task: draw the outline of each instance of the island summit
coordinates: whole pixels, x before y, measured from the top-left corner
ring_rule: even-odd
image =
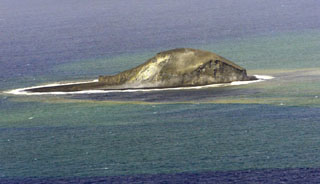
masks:
[[[26,91],[35,92],[67,92],[87,90],[92,90],[133,89],[158,88],[187,87],[190,86],[199,86],[212,84],[229,83],[235,81],[242,81],[257,80],[257,78],[253,76],[247,76],[247,70],[226,59],[212,52],[188,48],[180,48],[158,53],[158,54],[144,63],[136,67],[111,76],[100,76],[97,82],[86,83],[34,88]]]

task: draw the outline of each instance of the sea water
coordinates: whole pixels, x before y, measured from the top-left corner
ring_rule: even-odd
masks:
[[[294,173],[303,173],[308,176],[320,167],[320,126],[319,122],[320,104],[320,3],[315,0],[306,1],[290,0],[259,2],[251,0],[205,1],[80,1],[73,0],[66,2],[32,0],[28,1],[2,0],[0,4],[0,91],[0,182],[53,182],[57,180],[65,181],[104,181],[101,177],[114,177],[116,181],[129,181],[122,178],[135,177],[147,181],[175,178],[181,182],[184,178],[200,176],[204,178],[239,178],[239,173],[247,178],[271,174],[276,179],[290,172],[288,178],[294,178]],[[141,91],[114,93],[47,95],[31,96],[7,94],[5,91],[58,82],[74,82],[94,80],[100,75],[110,75],[139,65],[158,52],[179,47],[189,47],[209,50],[225,57],[246,68],[250,75],[265,75],[275,77],[266,81],[244,85],[209,88],[159,91]]]

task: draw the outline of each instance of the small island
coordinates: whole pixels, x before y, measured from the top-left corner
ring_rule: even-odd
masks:
[[[99,76],[98,82],[93,82],[77,84],[62,85],[58,86],[33,88],[25,91],[32,92],[69,92],[87,90],[103,90],[124,89],[169,88],[178,87],[199,86],[212,84],[229,83],[235,81],[242,81],[257,80],[257,78],[253,76],[247,76],[247,70],[226,59],[212,52],[188,48],[180,48],[159,53],[142,64],[134,68],[124,71],[112,76]]]

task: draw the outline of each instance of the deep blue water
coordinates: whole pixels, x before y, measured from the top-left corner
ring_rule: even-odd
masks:
[[[319,13],[320,9],[320,2],[316,0],[301,1],[297,0],[274,0],[261,2],[253,0],[222,0],[213,2],[208,0],[196,1],[189,0],[163,1],[135,1],[131,0],[119,1],[87,0],[81,1],[73,0],[67,1],[46,0],[48,1],[34,0],[23,1],[15,0],[1,0],[0,5],[0,66],[1,70],[0,77],[1,83],[12,83],[20,77],[29,76],[39,79],[43,75],[49,75],[53,67],[63,63],[96,58],[103,58],[123,53],[134,53],[146,50],[155,50],[189,46],[191,44],[204,44],[213,43],[221,39],[232,38],[242,38],[249,35],[270,34],[283,31],[318,29],[320,25]],[[62,73],[54,73],[51,75],[65,75]]]
[[[277,183],[318,183],[320,179],[320,169],[274,169],[270,170],[256,170],[254,171],[250,170],[240,171],[218,172],[189,173],[167,174],[148,175],[128,176],[100,177],[67,178],[36,178],[14,179],[3,179],[2,181],[7,184],[14,183],[34,184],[35,183],[57,184],[64,183],[115,183],[113,184],[122,183],[190,183],[268,183],[272,184]]]

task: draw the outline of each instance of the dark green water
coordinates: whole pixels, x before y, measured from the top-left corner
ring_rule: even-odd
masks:
[[[267,105],[217,105],[213,104],[149,105],[81,105],[74,104],[62,105],[40,105],[34,110],[34,104],[24,104],[31,111],[32,120],[25,120],[23,124],[18,121],[11,121],[8,128],[1,128],[1,162],[3,174],[8,175],[12,172],[19,176],[94,176],[151,173],[170,173],[192,171],[223,171],[247,169],[316,167],[320,164],[319,149],[320,145],[319,136],[319,108],[293,107],[278,107]],[[32,112],[37,112],[38,116]]]
[[[131,2],[123,3],[115,1],[108,3],[101,1],[94,3],[88,1],[58,4],[53,1],[43,2],[32,0],[30,4],[22,6],[16,1],[4,1],[1,11],[0,28],[5,36],[0,38],[0,43],[7,47],[0,47],[0,90],[6,90],[59,81],[93,79],[102,74],[113,74],[140,64],[159,51],[179,47],[193,47],[215,52],[248,69],[249,73],[275,76],[272,80],[247,85],[209,89],[175,91],[53,96],[17,96],[0,93],[0,178],[12,178],[21,179],[31,177],[43,178],[52,177],[91,177],[145,174],[172,174],[184,172],[205,172],[274,169],[319,168],[320,164],[320,68],[320,58],[319,1],[271,1],[260,3],[248,0],[242,1],[192,2],[158,2],[151,4],[144,0],[140,5]],[[187,12],[185,7],[191,7]]]

